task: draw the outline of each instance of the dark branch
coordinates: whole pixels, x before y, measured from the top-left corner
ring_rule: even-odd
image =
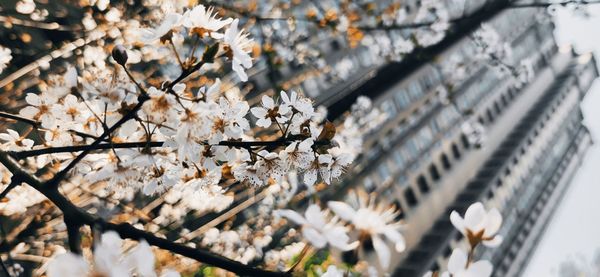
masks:
[[[89,213],[76,206],[60,193],[57,188],[47,186],[40,180],[36,177],[24,171],[17,162],[10,157],[6,152],[0,151],[0,161],[11,173],[21,175],[24,183],[25,182],[44,195],[58,208],[62,211],[65,217],[74,225],[87,225],[91,227],[99,226],[105,230],[111,230],[115,231],[123,238],[147,241],[149,244],[198,261],[206,264],[224,269],[243,276],[291,276],[290,274],[281,272],[274,272],[252,267],[219,255],[203,249],[189,247],[158,237],[151,233],[138,229],[127,223],[116,224],[108,222],[97,216]]]
[[[570,4],[587,5],[596,4],[600,4],[600,1],[595,1],[575,0],[567,0],[569,1],[553,2],[545,2],[525,3],[521,4],[517,3],[511,5],[509,8],[544,8],[555,5],[565,6]]]
[[[0,117],[14,120],[26,123],[31,125],[35,127],[37,127],[40,125],[37,121],[29,119],[16,115],[4,112],[0,112]]]
[[[79,230],[81,226],[81,224],[79,224],[77,220],[72,219],[65,216],[64,219],[65,225],[66,223],[68,238],[68,243],[70,251],[76,254],[82,255],[80,254],[82,253],[81,246],[81,235]]]
[[[151,142],[136,142],[114,143],[103,143],[97,144],[55,147],[51,147],[38,149],[15,152],[8,152],[9,155],[16,159],[20,159],[47,154],[89,151],[115,149],[141,148],[150,147],[162,147],[165,142],[159,141],[153,141]],[[299,137],[289,136],[285,139],[282,139],[270,141],[222,141],[211,146],[225,146],[246,149],[254,147],[269,147],[286,146],[292,143],[292,142],[304,139],[304,137]],[[327,145],[331,142],[327,140],[315,141],[315,145]]]

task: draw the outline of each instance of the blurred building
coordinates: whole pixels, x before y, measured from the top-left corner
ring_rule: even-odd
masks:
[[[462,214],[470,204],[481,200],[487,208],[496,207],[503,213],[504,221],[500,234],[505,237],[504,243],[497,249],[480,249],[477,255],[493,262],[496,276],[518,276],[528,259],[586,150],[592,141],[583,123],[579,103],[598,74],[594,58],[590,55],[577,55],[569,48],[558,48],[553,37],[553,26],[545,9],[534,8],[502,9],[485,21],[512,47],[512,59],[504,62],[515,65],[525,60],[530,61],[534,74],[526,83],[509,75],[499,75],[495,68],[477,58],[471,33],[451,40],[430,62],[420,64],[407,76],[395,76],[380,70],[374,78],[365,82],[388,82],[384,87],[366,83],[363,88],[384,88],[378,91],[361,91],[373,98],[374,103],[389,115],[387,120],[375,133],[368,135],[365,150],[347,183],[373,191],[400,207],[403,212],[398,219],[403,219],[407,227],[404,232],[408,245],[407,251],[394,257],[396,264],[395,276],[421,276],[429,270],[444,270],[452,249],[458,246],[467,249],[468,243],[449,221],[450,212],[455,209]],[[464,131],[465,121],[485,126],[485,138],[481,146],[475,145]],[[458,80],[453,76],[460,69],[466,77]],[[442,90],[449,90],[449,101],[440,96]],[[363,78],[373,77],[363,74]]]

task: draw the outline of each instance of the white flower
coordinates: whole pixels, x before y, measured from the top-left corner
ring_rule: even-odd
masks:
[[[291,110],[289,106],[285,105],[276,105],[273,99],[267,95],[263,95],[262,100],[262,107],[254,107],[250,110],[254,116],[258,118],[256,125],[260,127],[267,128],[271,125],[272,122],[276,122],[280,124],[287,122],[288,118],[286,117]]]
[[[259,158],[255,165],[257,172],[258,176],[266,182],[269,178],[273,178],[274,180],[279,181],[283,177],[286,172],[286,168],[284,163],[279,157],[276,153],[270,152],[266,150],[261,150],[258,154]]]
[[[123,241],[116,232],[110,231],[102,234],[100,243],[96,245],[94,249],[93,266],[91,268],[86,260],[81,256],[70,253],[61,254],[57,256],[49,262],[47,271],[48,277],[70,277],[93,276],[137,276],[152,277],[156,276],[154,269],[154,255],[151,248],[148,243],[142,240],[132,249],[126,253],[122,251],[122,247]],[[167,271],[161,276],[179,276],[179,274],[171,271]]]
[[[304,217],[295,211],[287,209],[275,211],[275,215],[285,217],[297,224],[302,226],[302,235],[316,248],[323,248],[328,244],[343,251],[347,251],[355,248],[358,246],[358,242],[349,243],[349,238],[346,227],[338,225],[335,219],[328,222],[326,221],[328,213],[327,209],[323,212],[317,204],[311,204],[305,212]]]
[[[395,245],[395,249],[398,253],[404,251],[406,246],[405,241],[399,230],[401,226],[399,222],[395,222],[395,218],[399,212],[394,206],[388,206],[381,203],[375,203],[375,197],[369,197],[364,191],[350,193],[353,201],[358,207],[356,209],[343,202],[337,201],[328,201],[328,207],[343,219],[352,223],[356,229],[360,231],[362,235],[370,236],[375,250],[378,256],[382,268],[387,269],[390,263],[391,255],[390,251],[385,242],[381,238],[382,234]]]
[[[314,185],[317,180],[320,174],[323,181],[328,182],[329,180],[330,172],[329,174],[330,167],[333,161],[331,155],[327,154],[322,154],[312,161],[306,171],[304,171],[304,176],[303,180],[308,187]]]
[[[182,14],[174,13],[168,13],[165,17],[161,24],[154,28],[145,28],[140,30],[141,34],[140,40],[144,43],[149,44],[153,43],[159,40],[163,42],[170,39],[170,32],[181,25]]]
[[[6,68],[8,64],[12,59],[11,50],[7,48],[3,47],[0,46],[0,74]]]
[[[22,14],[32,14],[36,7],[36,5],[33,0],[22,0],[16,3],[16,11]]]
[[[454,211],[450,214],[450,219],[452,223],[463,235],[467,237],[472,248],[481,242],[488,247],[495,247],[501,244],[503,238],[499,235],[496,235],[502,223],[502,217],[498,210],[494,208],[489,211],[486,211],[482,203],[478,202],[471,205],[466,211],[464,219],[460,216],[458,212]]]
[[[235,167],[232,172],[235,178],[240,181],[242,182],[246,182],[254,186],[261,186],[264,184],[263,179],[259,176],[255,167],[246,163],[241,163],[241,164]]]
[[[467,253],[460,248],[456,248],[452,253],[449,259],[448,264],[448,270],[449,274],[443,275],[441,276],[464,277],[487,277],[491,276],[493,268],[492,264],[488,261],[484,260],[474,262],[469,264]]]
[[[346,169],[353,161],[353,157],[351,154],[342,152],[342,150],[338,147],[333,148],[327,151],[332,155],[332,162],[327,175],[326,182],[330,183],[332,179],[337,179],[344,173]]]
[[[0,141],[4,141],[4,143],[0,144],[0,148],[3,150],[13,151],[24,150],[29,150],[33,146],[34,142],[33,140],[22,137],[15,131],[11,129],[6,129],[7,133],[0,133]]]
[[[308,138],[301,142],[295,141],[288,145],[284,150],[279,153],[280,158],[284,161],[288,168],[293,166],[301,169],[305,169],[309,167],[312,162],[314,161],[315,157],[312,147],[314,143],[314,139]]]
[[[144,115],[141,116],[142,119],[148,119],[150,122],[160,124],[167,122],[170,122],[176,118],[176,112],[175,107],[177,103],[174,95],[161,90],[151,86],[148,90],[148,95],[150,96],[150,100],[147,101],[143,104],[142,109]],[[179,84],[175,87],[181,86],[185,87],[185,84]]]
[[[314,112],[314,108],[312,103],[309,99],[304,97],[300,97],[295,91],[291,91],[289,98],[285,91],[281,91],[280,93],[283,103],[290,107],[292,107],[293,111],[303,113],[305,117],[309,118],[313,116]]]
[[[48,128],[54,125],[56,118],[52,113],[53,109],[52,108],[57,101],[58,100],[54,97],[45,93],[39,95],[31,93],[28,93],[25,99],[29,105],[20,110],[20,115],[34,120],[40,121],[43,127]]]
[[[334,265],[329,265],[326,272],[320,277],[343,277],[345,272],[344,271],[339,269]]]
[[[249,109],[248,103],[246,101],[242,101],[235,99],[226,99],[225,97],[221,97],[219,101],[219,111],[217,111],[213,121],[213,130],[220,134],[224,134],[230,138],[241,138],[244,132],[250,128],[248,120],[245,117]]]
[[[231,23],[234,20],[230,18],[224,20],[217,17],[216,13],[213,13],[213,6],[206,9],[204,5],[199,5],[188,11],[184,14],[182,22],[184,26],[192,29],[191,31],[198,34],[201,38],[206,34],[216,39],[220,39],[223,38],[223,34],[216,32],[221,29],[226,25]]]
[[[234,19],[230,26],[225,32],[224,37],[224,42],[226,45],[225,50],[232,63],[232,68],[239,76],[240,80],[244,82],[248,80],[248,77],[244,70],[252,67],[252,59],[249,54],[252,49],[252,39],[248,38],[249,34],[244,32],[244,30],[238,30],[239,19]]]
[[[69,252],[62,254],[58,255],[54,258],[48,263],[47,273],[48,277],[67,277],[86,276],[89,272],[89,266],[83,257]]]

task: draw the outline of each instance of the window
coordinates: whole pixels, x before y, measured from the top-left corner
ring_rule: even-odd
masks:
[[[381,105],[381,109],[386,113],[389,118],[391,118],[395,116],[397,112],[396,108],[392,102],[388,100],[385,100]]]
[[[389,169],[385,163],[381,163],[383,164],[379,165],[378,169],[377,169],[379,176],[382,181],[387,181],[390,177],[391,175]]]
[[[398,105],[402,108],[404,108],[410,105],[411,102],[406,91],[404,90],[399,90],[395,95],[395,97],[394,97]]]
[[[405,190],[404,195],[407,202],[410,207],[413,207],[418,204],[417,198],[416,197],[411,187],[409,187]]]
[[[426,178],[422,175],[420,175],[417,179],[417,184],[421,192],[425,193],[429,192],[429,187]]]
[[[460,159],[461,155],[459,150],[456,144],[454,143],[452,143],[452,148],[451,146],[453,154],[453,155],[455,159]]]
[[[405,163],[404,159],[401,154],[397,149],[396,151],[394,151],[392,155],[393,161],[395,164],[396,168],[400,169],[404,167],[404,163]]]
[[[445,169],[447,170],[451,168],[451,165],[447,156],[444,152],[441,156],[441,161],[444,168]]]
[[[463,145],[463,146],[465,149],[469,148],[470,145],[468,140],[465,134],[461,134],[461,141]]]
[[[492,122],[494,119],[492,112],[490,109],[487,109],[487,112],[486,112],[488,119],[489,122]]]
[[[440,179],[440,175],[436,166],[434,165],[436,164],[432,164],[429,166],[429,170],[431,178],[435,181],[436,181]]]

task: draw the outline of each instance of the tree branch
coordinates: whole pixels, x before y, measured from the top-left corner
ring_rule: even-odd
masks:
[[[14,152],[6,152],[15,159],[20,159],[47,154],[61,153],[87,151],[117,149],[139,148],[150,147],[162,147],[164,143],[163,141],[153,141],[149,142],[136,142],[114,143],[101,143],[99,144],[52,147]],[[223,141],[210,146],[223,146],[247,149],[254,147],[269,147],[286,146],[295,141],[306,139],[303,137],[290,136],[285,139],[281,139],[269,141]],[[329,140],[320,140],[313,143],[318,146],[327,145],[331,143]]]
[[[79,230],[81,226],[81,224],[75,223],[78,221],[65,216],[64,219],[65,225],[66,223],[68,238],[68,243],[70,251],[76,254],[81,255],[82,252],[81,247],[81,235]]]
[[[93,226],[99,226],[105,230],[111,230],[115,231],[123,238],[127,238],[135,240],[146,240],[149,244],[198,261],[206,264],[224,269],[243,276],[291,276],[290,274],[281,272],[274,272],[252,267],[219,255],[203,249],[192,248],[158,237],[151,233],[138,229],[127,223],[123,223],[117,224],[108,222],[97,216],[89,213],[74,205],[54,187],[49,187],[36,177],[24,171],[19,164],[4,151],[0,151],[0,162],[10,171],[14,174],[18,174],[22,176],[24,182],[28,184],[38,191],[43,194],[58,208],[62,211],[65,217],[74,224]]]
[[[0,117],[10,119],[29,124],[35,127],[39,127],[40,125],[37,121],[25,118],[25,117],[20,116],[12,114],[5,112],[0,112]]]
[[[522,4],[516,3],[508,7],[511,8],[543,8],[555,5],[558,5],[565,6],[569,4],[589,5],[592,4],[600,4],[600,1],[596,1],[576,0],[566,0],[568,1],[556,2],[552,2],[540,3],[542,2],[526,3]]]

